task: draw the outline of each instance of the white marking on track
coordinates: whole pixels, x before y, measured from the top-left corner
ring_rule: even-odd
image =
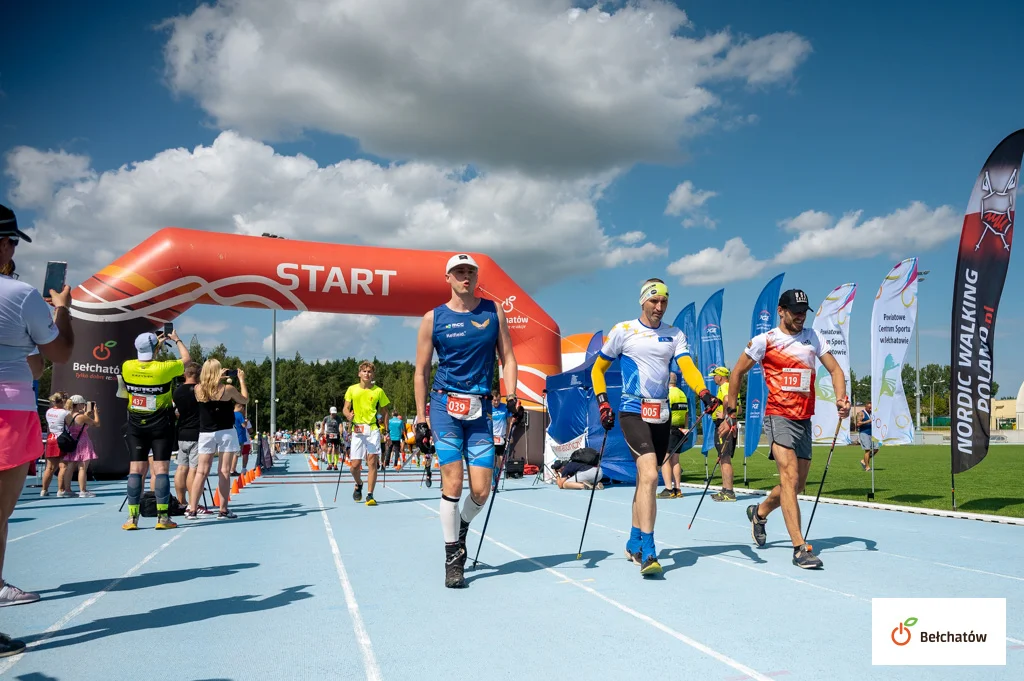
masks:
[[[96,514],[101,511],[97,510],[62,522],[57,524],[40,529],[8,540],[8,544],[39,534],[46,531],[51,530],[56,528]]]
[[[488,541],[523,560],[527,561],[560,579],[582,590],[627,614],[663,632],[702,653],[757,681],[771,681],[771,677],[763,674],[675,630],[647,615],[631,608],[562,573],[531,558],[511,547],[488,536]],[[439,515],[438,511],[416,500],[415,502]],[[393,488],[393,492],[411,500],[412,498]],[[481,534],[476,530],[470,530],[475,534]]]
[[[156,556],[186,533],[190,528],[186,528],[178,532],[169,540],[153,551],[120,577],[113,580],[99,592],[84,601],[44,631],[40,637],[27,645],[26,652],[56,635],[64,626],[98,601],[109,592],[114,589],[123,581],[137,572]],[[0,661],[0,676],[8,671],[24,656],[25,652]]]
[[[339,578],[344,594],[347,608],[351,618],[356,639],[361,650],[367,681],[380,681],[382,677],[380,669],[375,657],[371,641],[362,618],[352,585],[347,574],[333,530],[318,487],[313,486],[315,492]]]

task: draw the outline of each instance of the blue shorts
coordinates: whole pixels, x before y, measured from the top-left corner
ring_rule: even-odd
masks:
[[[442,466],[459,461],[465,458],[470,466],[489,468],[494,468],[494,442],[491,417],[492,403],[490,397],[482,397],[482,416],[473,420],[462,420],[453,418],[447,411],[447,395],[432,390],[430,394],[430,424],[439,464]]]

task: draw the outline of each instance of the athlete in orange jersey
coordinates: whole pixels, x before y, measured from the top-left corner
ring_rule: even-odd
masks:
[[[804,541],[797,495],[803,491],[811,463],[812,449],[811,417],[814,413],[815,399],[814,391],[816,360],[819,359],[832,378],[840,420],[848,418],[850,410],[843,371],[828,350],[827,343],[817,330],[804,328],[809,301],[802,290],[791,289],[783,293],[778,304],[779,326],[752,339],[732,369],[732,384],[738,387],[743,377],[757,362],[761,363],[768,390],[765,412],[765,429],[769,435],[771,458],[776,461],[780,480],[763,502],[747,507],[747,515],[752,527],[752,536],[758,547],[766,544],[765,526],[768,515],[781,505],[785,522],[793,544],[795,565],[807,569],[822,568],[822,562]],[[736,428],[735,417],[728,415],[718,429],[723,438]],[[726,402],[726,415],[735,409],[737,398],[735,390],[729,392]]]

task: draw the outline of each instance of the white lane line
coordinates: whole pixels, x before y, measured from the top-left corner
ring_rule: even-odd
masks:
[[[977,573],[1010,580],[1024,582],[1024,578],[1014,576],[996,572],[987,571],[956,565],[939,562],[923,558],[892,553],[878,549],[874,549],[870,552],[907,560],[927,563],[941,567]],[[710,522],[740,528],[747,528],[749,524],[702,518],[702,522]],[[833,546],[842,546],[842,544],[822,539],[811,539],[809,543]],[[690,517],[684,514],[677,513],[659,508],[658,514],[666,514],[684,517]],[[618,504],[623,503],[605,499],[600,501],[607,503]]]
[[[533,559],[513,548],[488,536],[487,540],[495,545],[553,575],[559,579],[588,593],[627,614],[663,632],[702,653],[719,661],[757,681],[772,681],[772,677],[763,674],[673,629],[649,616],[619,602],[601,593],[589,586]],[[439,511],[416,500],[416,503],[438,515]],[[393,492],[408,499],[413,499],[395,488],[388,488]],[[479,534],[478,530],[470,530],[475,534]]]
[[[361,650],[367,681],[381,681],[381,673],[373,651],[371,640],[365,627],[354,592],[341,556],[339,548],[318,487],[313,486],[316,495],[337,571],[353,626],[355,636]]]
[[[51,530],[70,523],[99,513],[102,509],[74,518],[70,519],[57,524],[34,531],[14,538],[8,539],[8,544],[39,534],[46,531]]]
[[[675,545],[659,539],[659,543],[667,547],[692,553],[703,558],[719,561],[743,569],[751,570],[756,572],[792,582],[852,599],[871,603],[870,599],[866,599],[856,595],[830,588],[811,582],[786,575],[752,565],[747,564],[720,556],[707,555],[691,548]],[[582,523],[582,518],[570,516],[540,507],[513,500],[506,500],[511,503],[559,516]],[[624,535],[628,535],[625,531],[600,524],[595,522],[590,522],[594,526]]]
[[[169,540],[153,551],[120,577],[112,581],[100,591],[84,601],[44,631],[40,637],[27,645],[26,651],[6,659],[0,661],[0,675],[6,674],[24,655],[29,650],[41,644],[55,635],[68,623],[98,601],[107,593],[114,589],[123,581],[136,573],[156,556],[178,539],[191,528],[186,528],[178,532]]]
[[[679,548],[713,560],[719,560],[741,568],[749,569],[803,584],[809,586],[831,592],[864,602],[871,603],[870,599],[832,589],[753,566],[747,565],[718,556],[707,556],[691,549],[687,549],[659,540],[665,546],[672,548]],[[510,499],[505,499],[511,503],[541,511],[582,523],[582,519]],[[1024,581],[1018,578],[997,573],[993,573],[940,563],[933,563],[936,565],[975,572]],[[609,530],[624,535],[628,534],[621,530],[594,522],[594,526]],[[923,562],[934,562],[896,554],[891,554],[879,551],[879,553],[912,560],[919,560]],[[1024,645],[1024,641],[1020,641],[1011,637],[1006,636],[1007,642],[1014,645]],[[816,539],[816,543],[829,544],[834,543]]]

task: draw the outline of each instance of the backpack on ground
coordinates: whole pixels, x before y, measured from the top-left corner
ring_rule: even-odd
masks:
[[[592,448],[587,447],[578,449],[573,452],[570,457],[571,461],[585,465],[592,466],[597,466],[600,458],[600,453]]]
[[[143,495],[140,501],[140,515],[143,517],[158,517],[155,493],[151,491],[147,491]],[[169,516],[180,516],[184,515],[185,509],[173,494],[169,498],[168,511]]]

